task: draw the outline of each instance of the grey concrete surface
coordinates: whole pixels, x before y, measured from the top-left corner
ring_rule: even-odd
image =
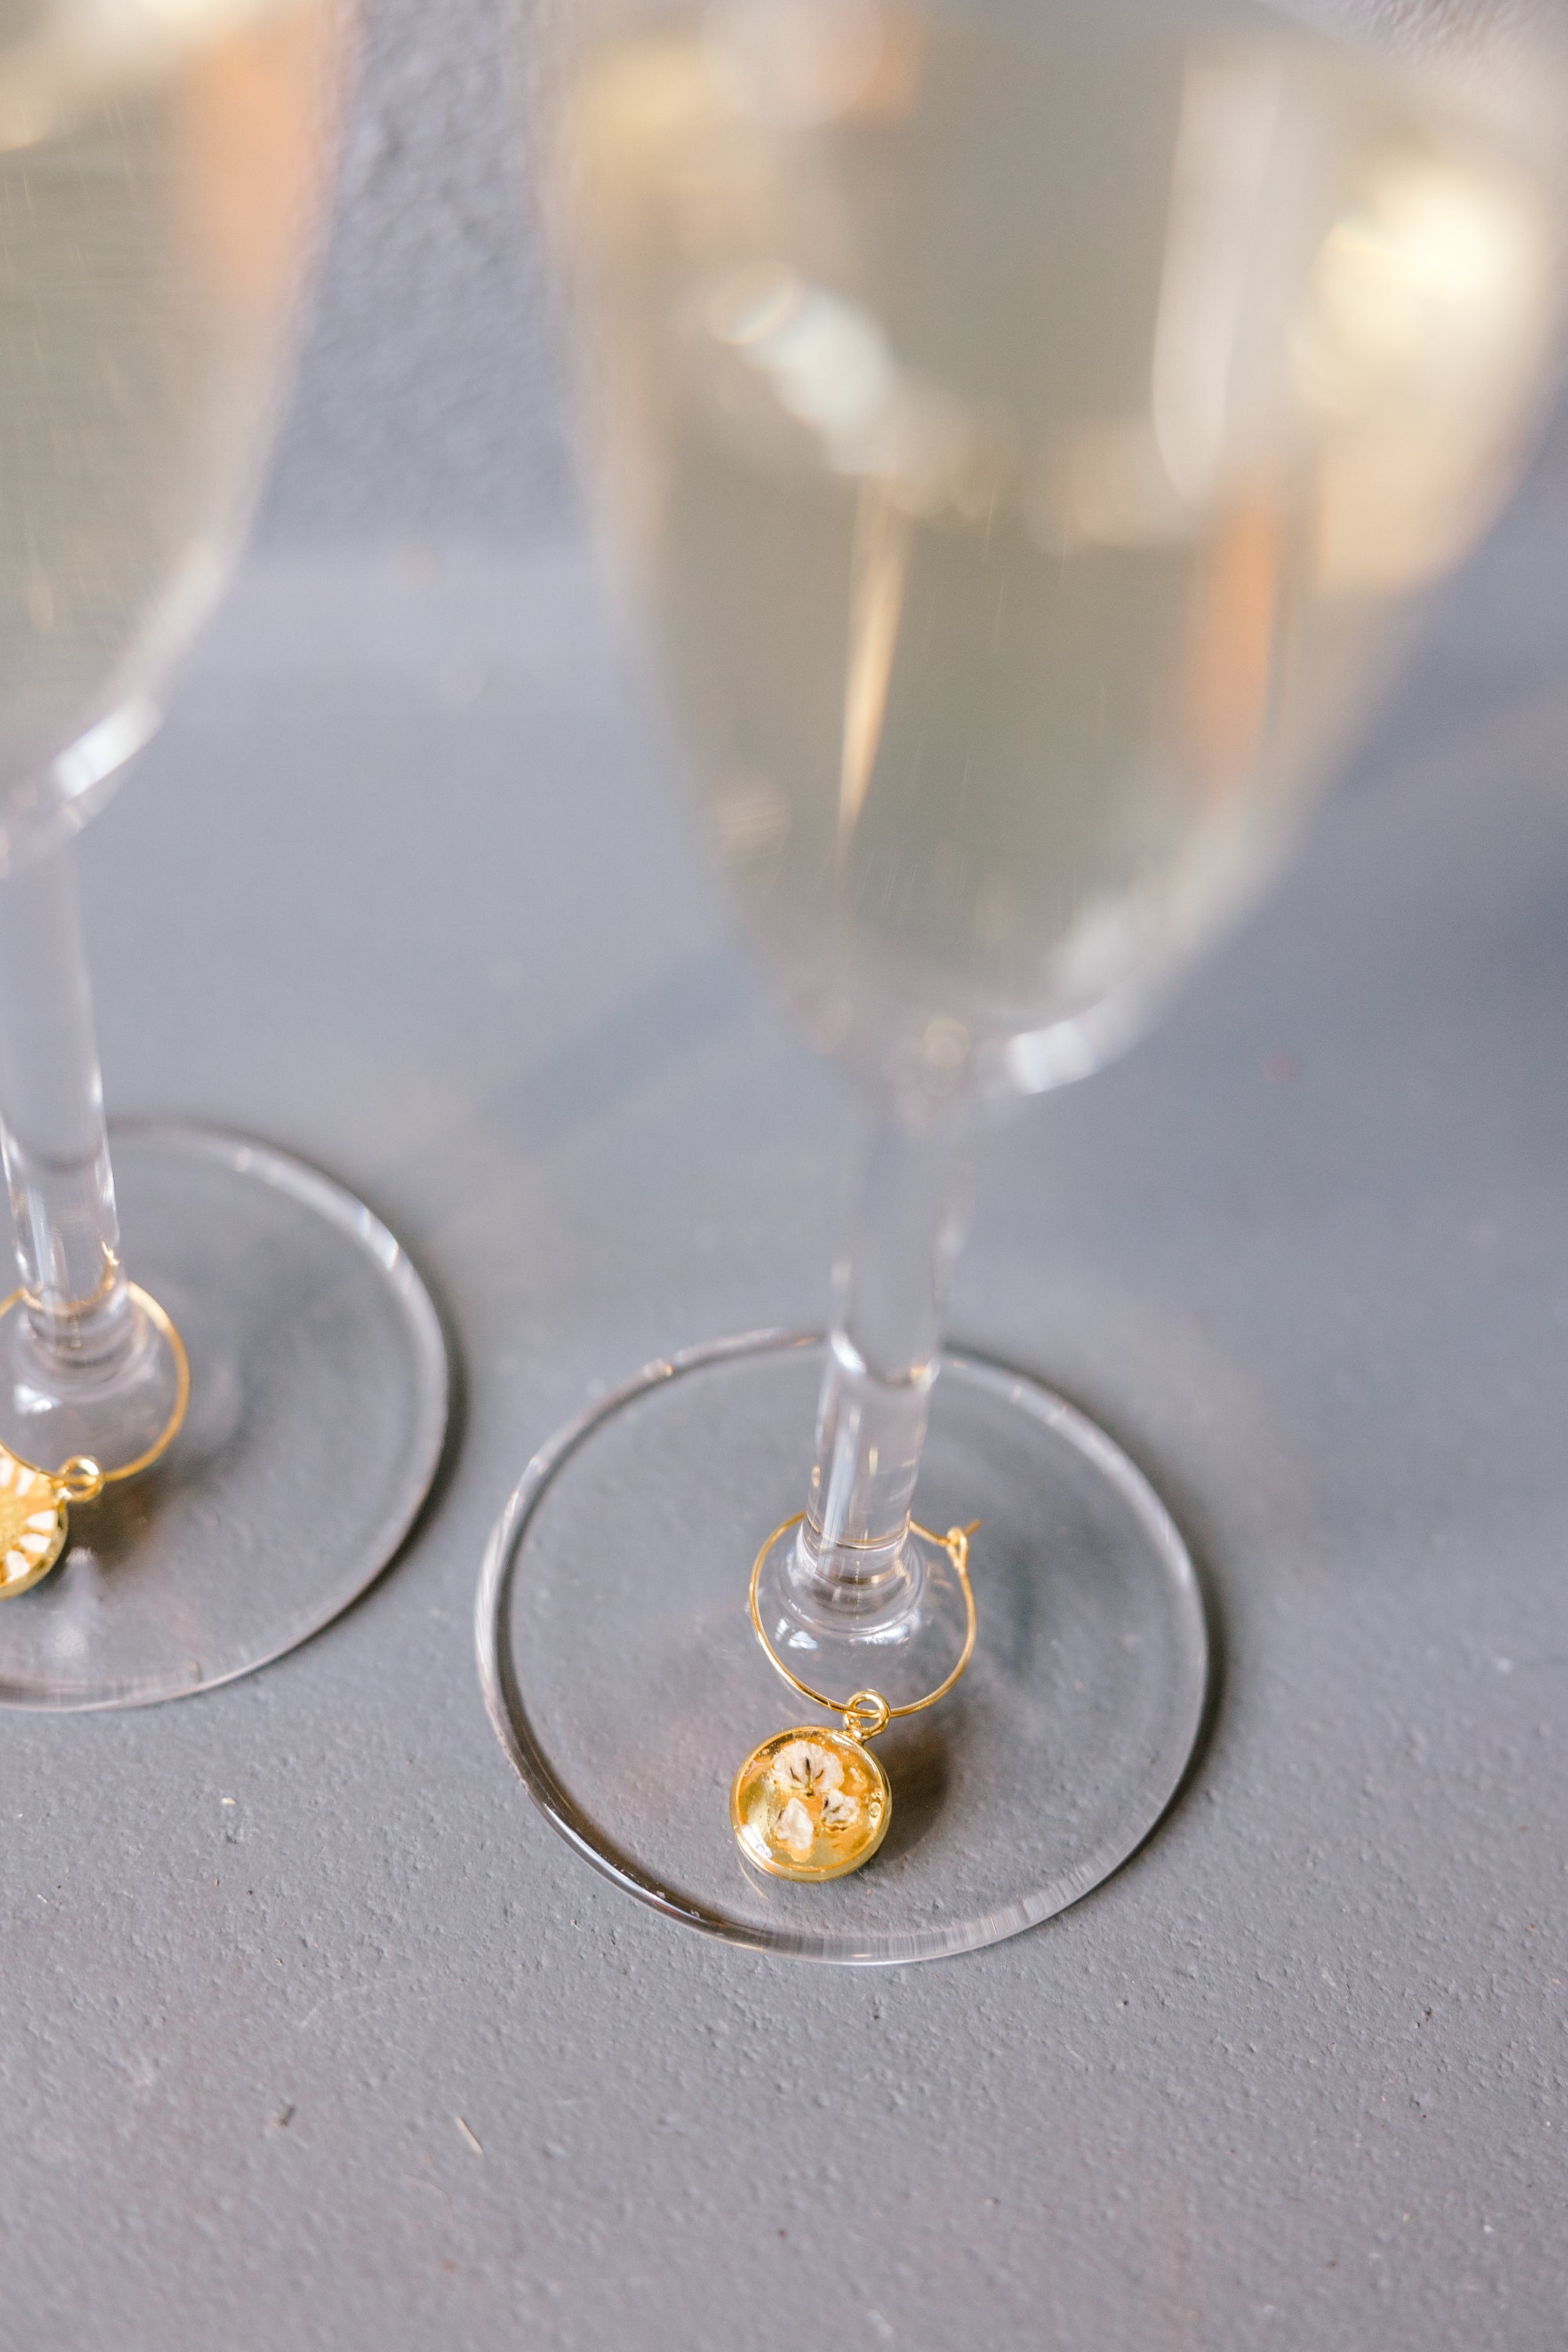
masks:
[[[595,1389],[675,1343],[820,1309],[845,1099],[771,1013],[695,866],[576,548],[425,564],[298,554],[253,565],[203,647],[164,734],[81,845],[112,1104],[248,1123],[355,1183],[400,1230],[446,1304],[467,1368],[468,1421],[447,1488],[403,1559],[353,1612],[292,1657],[234,1687],[140,1715],[0,1720],[5,1863],[0,1876],[0,2346],[157,2352],[638,2347],[742,2352],[834,2341],[925,2352],[1556,2352],[1566,2334],[1568,1447],[1568,530],[1542,496],[1467,581],[1281,888],[1123,1066],[1034,1110],[996,1142],[960,1289],[960,1331],[1036,1368],[1100,1413],[1160,1483],[1207,1565],[1226,1658],[1218,1719],[1199,1774],[1160,1834],[1103,1889],[1045,1928],[968,1960],[880,1974],[812,1970],[710,1946],[599,1883],[531,1811],[482,1716],[468,1620],[482,1538],[531,1448]]]
[[[509,72],[507,32],[540,13],[545,0],[443,0],[433,9],[412,0],[367,0],[363,72],[346,146],[341,194],[293,407],[261,520],[262,537],[277,543],[452,541],[507,548],[558,529],[573,509]]]

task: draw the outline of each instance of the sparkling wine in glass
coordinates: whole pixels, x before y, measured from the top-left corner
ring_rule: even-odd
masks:
[[[493,1544],[480,1617],[494,1713],[528,1780],[567,1834],[650,1900],[739,1939],[838,1958],[907,1958],[986,1942],[1071,1900],[1142,1837],[1180,1779],[1202,1712],[1205,1641],[1190,1562],[1160,1502],[1106,1435],[1025,1376],[942,1351],[942,1316],[967,1143],[983,1112],[1091,1073],[1137,1035],[1183,969],[1267,880],[1439,580],[1483,531],[1513,483],[1556,358],[1563,291],[1561,58],[1490,12],[1407,11],[1389,38],[1263,8],[769,0],[638,7],[583,0],[536,132],[591,499],[711,847],[744,924],[807,1034],[864,1078],[878,1117],[826,1345],[726,1344],[631,1390],[534,1466]],[[751,1551],[791,1514],[761,1564],[764,1630],[803,1680],[844,1696],[870,1685],[896,1705],[941,1681],[963,1639],[963,1593],[932,1529],[973,1520],[981,1644],[960,1700],[911,1736],[907,1770],[923,1794],[864,1874],[825,1888],[766,1885],[727,1849],[722,1805],[675,1804],[577,1713],[611,1653],[617,1716],[694,1790],[721,1784],[776,1701],[743,1605]]]
[[[192,1128],[128,1129],[110,1160],[69,842],[155,729],[171,674],[226,583],[248,520],[292,358],[304,285],[321,232],[355,42],[353,13],[336,0],[0,0],[0,1133],[16,1235],[17,1286],[0,1314],[0,1500],[7,1544],[0,1614],[0,1703],[54,1706],[114,1705],[205,1686],[288,1647],[333,1613],[384,1561],[427,1483],[444,1419],[445,1362],[427,1299],[390,1236],[337,1186],[267,1147]],[[37,1582],[16,1494],[71,1465],[78,1492],[64,1562]]]

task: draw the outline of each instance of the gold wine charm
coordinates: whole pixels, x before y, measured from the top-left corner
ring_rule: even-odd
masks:
[[[104,1477],[97,1463],[86,1456],[74,1456],[55,1475],[28,1465],[0,1445],[0,1599],[13,1597],[35,1586],[54,1567],[65,1547],[68,1533],[68,1503],[93,1500],[103,1490]]]
[[[58,1561],[68,1538],[68,1505],[92,1502],[107,1486],[133,1476],[161,1458],[184,1423],[190,1392],[189,1361],[181,1335],[164,1308],[145,1291],[132,1284],[129,1295],[170,1345],[175,1366],[175,1394],[168,1419],[153,1444],[132,1460],[105,1471],[92,1456],[74,1455],[53,1473],[28,1462],[0,1444],[0,1600],[16,1596],[38,1583]],[[26,1303],[26,1294],[18,1289],[0,1302],[0,1319]]]
[[[842,1703],[811,1688],[792,1673],[774,1651],[763,1624],[757,1598],[762,1567],[775,1544],[805,1517],[798,1513],[774,1528],[756,1556],[750,1584],[750,1612],[756,1638],[779,1675],[802,1696],[842,1717],[842,1727],[798,1727],[778,1732],[757,1747],[742,1765],[731,1785],[730,1818],[745,1858],[773,1876],[808,1884],[835,1879],[858,1869],[875,1854],[886,1836],[892,1811],[892,1792],[886,1772],[867,1746],[895,1718],[928,1708],[952,1689],[971,1662],[976,1637],[976,1609],[968,1570],[969,1539],[980,1522],[939,1537],[915,1525],[913,1532],[948,1551],[964,1595],[967,1630],[962,1654],[949,1675],[925,1696],[895,1707],[874,1690],[860,1690]]]

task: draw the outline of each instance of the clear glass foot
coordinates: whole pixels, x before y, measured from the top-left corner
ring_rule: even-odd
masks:
[[[979,1617],[974,1658],[958,1687],[928,1711],[891,1724],[874,1744],[891,1787],[891,1819],[879,1852],[853,1874],[810,1885],[771,1877],[743,1859],[730,1816],[732,1776],[758,1743],[819,1713],[782,1682],[752,1633],[747,1583],[759,1542],[801,1502],[826,1350],[811,1338],[765,1333],[700,1349],[652,1368],[560,1433],[534,1458],[490,1540],[476,1608],[480,1673],[494,1727],[524,1782],[554,1827],[607,1878],[688,1926],[752,1948],[831,1961],[893,1962],[956,1953],[991,1943],[1057,1913],[1109,1875],[1154,1828],[1187,1769],[1203,1716],[1208,1664],[1204,1614],[1191,1560],[1169,1516],[1138,1469],[1100,1430],[1032,1379],[955,1351],[943,1355],[915,1500],[921,1523],[938,1531],[980,1518],[969,1558]],[[919,1628],[901,1643],[846,1643],[841,1685],[822,1658],[803,1679],[847,1696],[867,1684],[895,1698],[921,1643],[946,1624],[942,1562],[927,1556]],[[770,1565],[770,1604],[788,1626],[786,1541]]]
[[[153,1466],[69,1508],[68,1547],[43,1580],[0,1602],[0,1705],[75,1709],[145,1703],[205,1689],[280,1655],[332,1620],[377,1576],[405,1536],[434,1475],[446,1432],[448,1365],[430,1297],[392,1234],[356,1198],[301,1162],[257,1142],[197,1128],[131,1125],[114,1130],[114,1162],[127,1264],[174,1322],[189,1352],[191,1398],[177,1435]],[[91,1428],[86,1405],[79,1432],[56,1421],[47,1442],[36,1434],[48,1410],[27,1423],[26,1459],[57,1458]],[[167,1388],[167,1364],[150,1344],[141,1428],[157,1420]]]

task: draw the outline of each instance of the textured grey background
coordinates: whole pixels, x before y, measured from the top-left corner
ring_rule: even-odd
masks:
[[[542,0],[372,0],[359,103],[347,145],[342,196],[296,402],[262,524],[264,537],[284,541],[435,541],[512,545],[557,528],[573,510],[514,126],[505,33]]]
[[[969,1960],[877,1975],[791,1968],[689,1938],[598,1883],[533,1815],[487,1727],[474,1679],[468,1612],[484,1534],[531,1448],[592,1391],[674,1344],[820,1310],[843,1097],[783,1031],[735,953],[682,835],[566,521],[523,263],[509,235],[479,16],[450,6],[388,38],[323,321],[258,560],[205,643],[165,733],[82,845],[111,1101],[249,1124],[359,1185],[407,1239],[453,1318],[470,1390],[465,1437],[438,1509],[366,1601],[303,1651],[240,1685],[139,1716],[1,1719],[0,2346],[229,2352],[630,2346],[764,2352],[806,2343],[1065,2352],[1558,2352],[1566,2336],[1568,1535],[1568,508],[1557,467],[1468,577],[1281,889],[1123,1066],[1026,1116],[996,1144],[962,1284],[959,1328],[1052,1378],[1105,1418],[1170,1496],[1211,1574],[1226,1664],[1212,1746],[1163,1832],[1109,1885],[1047,1928]]]

